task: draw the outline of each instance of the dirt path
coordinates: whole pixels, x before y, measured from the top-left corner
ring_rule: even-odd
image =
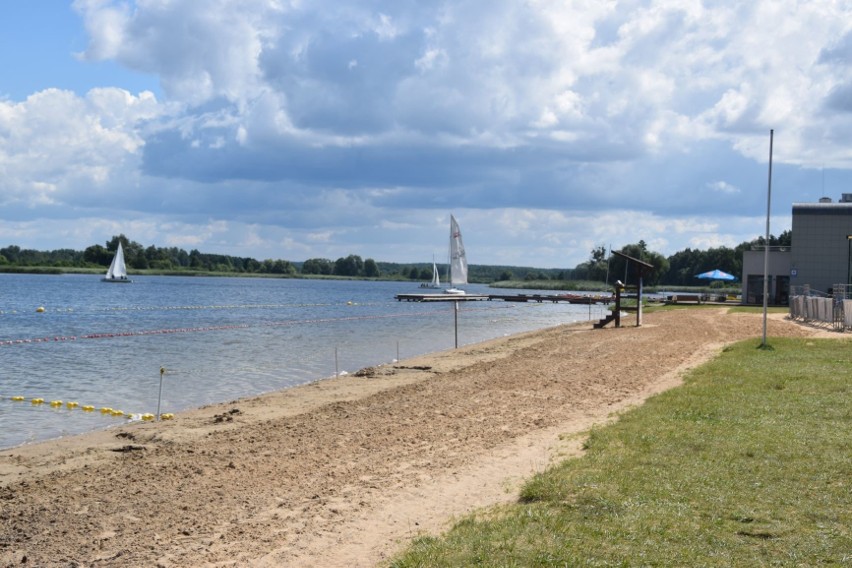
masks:
[[[418,533],[441,531],[456,516],[489,504],[516,499],[519,483],[554,460],[577,453],[585,430],[651,395],[678,384],[683,371],[708,359],[727,342],[761,335],[763,321],[757,316],[725,314],[724,310],[692,309],[646,315],[642,328],[591,330],[589,325],[565,327],[490,342],[380,368],[362,377],[348,377],[185,413],[170,422],[135,424],[104,432],[5,451],[0,454],[0,566],[375,566]],[[770,335],[812,336],[821,333],[777,318],[770,321]]]

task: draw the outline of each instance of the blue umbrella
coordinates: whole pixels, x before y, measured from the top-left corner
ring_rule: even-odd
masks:
[[[710,280],[723,280],[730,281],[737,280],[735,276],[725,272],[718,269],[714,269],[714,270],[699,274],[695,276],[696,278]]]

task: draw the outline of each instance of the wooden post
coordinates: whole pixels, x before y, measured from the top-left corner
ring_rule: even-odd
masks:
[[[615,310],[614,317],[615,315],[615,327],[620,329],[621,323],[620,319],[621,307],[621,294],[624,287],[616,285],[616,289]]]
[[[637,327],[642,325],[642,311],[643,289],[643,277],[645,272],[654,269],[653,265],[649,263],[629,256],[623,253],[616,251],[611,251],[616,255],[622,257],[628,262],[634,262],[637,266],[638,283],[637,290],[637,305],[636,309],[637,313]],[[617,328],[620,320],[616,318]],[[617,308],[620,308],[620,302],[617,302]]]
[[[454,300],[454,318],[455,340],[455,348],[458,349],[458,320],[459,302]]]

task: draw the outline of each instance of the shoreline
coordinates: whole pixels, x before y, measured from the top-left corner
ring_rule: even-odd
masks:
[[[496,339],[378,367],[366,376],[333,377],[276,392],[182,412],[169,422],[126,424],[107,430],[0,451],[0,489],[8,537],[0,542],[0,560],[13,566],[24,558],[36,565],[79,563],[96,566],[120,563],[135,565],[375,566],[416,535],[441,531],[454,518],[482,507],[516,499],[519,484],[553,462],[579,453],[586,432],[654,394],[679,384],[683,373],[713,356],[728,342],[760,336],[761,318],[753,314],[727,314],[725,308],[646,313],[644,326],[592,330],[589,321]],[[776,317],[770,320],[770,334],[815,337],[821,332]]]
[[[498,345],[507,341],[524,343],[547,331],[578,326],[587,326],[589,322],[576,322],[555,327],[525,332],[407,358],[400,361],[375,365],[354,372],[320,378],[310,382],[255,395],[249,395],[228,401],[212,403],[175,412],[174,419],[148,422],[139,420],[120,422],[96,430],[27,443],[0,449],[0,487],[4,486],[16,470],[1,458],[13,453],[30,459],[49,460],[55,454],[85,446],[88,451],[103,444],[113,444],[116,435],[138,430],[144,431],[157,430],[166,440],[170,434],[180,437],[180,427],[171,427],[175,422],[187,427],[193,422],[223,416],[219,422],[233,422],[233,415],[229,420],[227,414],[235,408],[240,409],[241,424],[254,423],[274,417],[282,418],[309,412],[328,404],[347,402],[370,396],[379,392],[427,379],[431,374],[451,372],[469,362],[483,362],[506,356],[497,349],[490,351],[491,356],[470,353],[489,351],[492,344]],[[64,465],[69,459],[65,455],[61,460]],[[245,413],[240,408],[252,410]]]
[[[4,328],[4,337],[14,338],[0,344],[7,359],[4,366],[9,379],[2,388],[7,404],[0,404],[0,450],[123,424],[127,418],[94,416],[79,410],[85,407],[118,409],[138,417],[158,411],[172,413],[332,377],[336,369],[351,372],[370,366],[454,346],[452,306],[402,303],[389,299],[398,286],[336,282],[256,282],[247,292],[255,301],[232,304],[216,297],[226,285],[208,279],[199,290],[212,295],[203,301],[181,296],[196,288],[180,288],[175,298],[165,277],[133,291],[133,306],[111,286],[102,302],[87,279],[67,283],[32,277],[45,288],[39,296],[52,298],[43,312],[17,307]],[[586,318],[586,310],[568,305],[534,307],[501,302],[465,306],[459,325],[460,344]],[[51,408],[50,401],[78,402],[75,411],[63,412]],[[158,372],[161,367],[168,369],[162,389],[162,405],[158,405]],[[120,353],[120,359],[103,368],[99,363]],[[245,327],[233,330],[219,325],[234,321]],[[28,285],[24,279],[16,287],[21,293]],[[279,302],[266,295],[285,293]],[[173,299],[168,306],[158,300],[161,296]],[[44,399],[44,405],[30,405],[30,400]],[[226,286],[243,288],[238,280]],[[23,402],[9,402],[12,397],[23,397]]]

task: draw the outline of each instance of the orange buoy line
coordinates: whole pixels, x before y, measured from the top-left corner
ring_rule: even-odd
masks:
[[[444,311],[434,311],[400,314],[369,315],[361,316],[351,316],[335,318],[323,318],[296,320],[289,320],[256,324],[233,324],[214,326],[209,326],[178,328],[166,328],[162,329],[88,334],[73,336],[60,336],[29,338],[6,340],[0,340],[0,346],[7,346],[24,344],[65,342],[70,341],[127,337],[149,336],[165,334],[193,333],[254,328],[259,327],[280,327],[311,324],[354,321],[405,318],[442,315]],[[512,308],[514,306],[496,306],[473,308],[465,311],[481,311]]]

